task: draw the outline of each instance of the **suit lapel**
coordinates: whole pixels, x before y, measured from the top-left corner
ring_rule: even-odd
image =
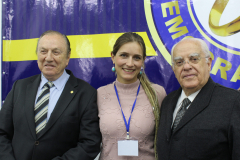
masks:
[[[33,137],[36,138],[35,122],[34,113],[34,108],[36,96],[38,88],[40,81],[40,76],[42,75],[38,75],[37,78],[36,78],[27,85],[26,91],[25,108],[25,112],[29,127]]]
[[[55,123],[62,114],[67,107],[68,107],[69,103],[70,103],[77,92],[78,91],[77,88],[78,85],[77,80],[73,75],[72,72],[71,74],[68,81],[67,82],[61,95],[48,121],[46,126],[41,134],[38,138],[42,137]]]
[[[172,100],[168,107],[167,116],[167,125],[166,134],[168,139],[170,139],[171,133],[172,135],[171,131],[172,133],[171,129],[173,118],[173,113],[176,106],[177,102],[182,90],[182,88],[179,88],[176,92],[172,97]]]
[[[174,132],[176,132],[189,122],[192,119],[208,106],[209,102],[210,102],[211,98],[215,85],[215,84],[211,78],[209,78],[208,82],[206,84],[201,90],[194,100],[191,104],[189,108],[186,112],[185,114],[178,125]]]

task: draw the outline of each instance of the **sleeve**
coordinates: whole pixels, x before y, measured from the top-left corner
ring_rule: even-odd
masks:
[[[55,160],[77,160],[81,159],[86,160],[92,160],[97,156],[100,151],[100,147],[101,139],[102,139],[99,127],[98,109],[97,106],[97,95],[96,90],[95,92],[90,99],[82,117],[80,125],[79,141],[76,147],[70,149],[60,157],[56,157],[52,159]]]
[[[228,134],[229,144],[230,151],[232,151],[232,160],[239,160],[240,154],[239,149],[240,151],[240,97],[239,95],[235,101],[234,106],[232,110],[232,113],[230,123],[229,130]]]
[[[14,132],[13,121],[12,117],[14,104],[13,102],[14,100],[14,92],[17,81],[14,84],[12,89],[7,96],[0,112],[0,159],[3,160],[15,160],[14,154],[13,151],[12,144],[11,144]]]

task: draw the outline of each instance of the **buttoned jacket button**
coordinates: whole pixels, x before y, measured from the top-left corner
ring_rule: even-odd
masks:
[[[39,141],[35,141],[35,145],[39,145]]]

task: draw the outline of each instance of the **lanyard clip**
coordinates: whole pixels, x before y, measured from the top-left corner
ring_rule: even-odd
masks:
[[[127,136],[126,139],[129,139],[129,132],[127,132]]]

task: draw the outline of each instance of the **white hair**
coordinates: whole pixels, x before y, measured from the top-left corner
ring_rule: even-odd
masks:
[[[208,63],[208,59],[210,56],[210,52],[208,47],[205,41],[201,39],[197,38],[185,38],[187,39],[183,39],[174,45],[171,50],[171,56],[172,64],[174,64],[173,57],[173,52],[175,47],[180,43],[184,41],[196,42],[200,45],[202,50],[205,55],[206,59],[206,63]]]

